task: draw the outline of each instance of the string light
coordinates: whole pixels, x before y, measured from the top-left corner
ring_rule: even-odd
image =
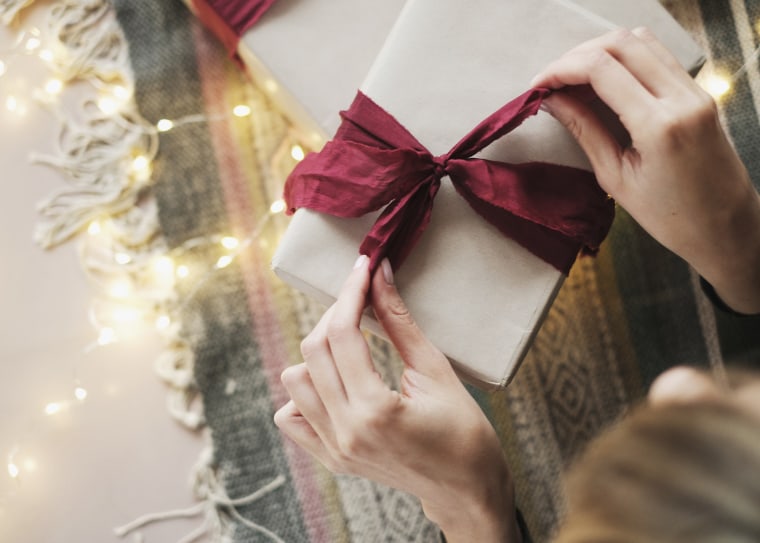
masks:
[[[40,39],[36,37],[32,36],[27,41],[25,45],[25,49],[29,52],[31,52],[35,50],[40,47],[41,43]]]
[[[712,74],[705,77],[701,84],[704,89],[716,100],[726,94],[731,88],[731,83],[727,78],[714,74]]]
[[[300,162],[304,159],[305,155],[303,148],[300,145],[296,144],[292,146],[291,151],[291,157],[295,160]]]
[[[179,278],[183,279],[189,276],[189,268],[185,265],[181,265],[177,267],[176,274]]]
[[[114,321],[122,324],[135,322],[139,320],[141,316],[140,311],[134,308],[130,307],[118,307],[112,310],[111,315]]]
[[[116,339],[116,335],[114,329],[107,327],[105,327],[100,329],[99,335],[97,341],[98,345],[103,346],[113,343]]]
[[[109,294],[114,298],[126,298],[130,295],[131,291],[131,285],[127,281],[123,280],[119,280],[114,282],[109,289]]]
[[[79,386],[75,388],[74,393],[75,398],[80,401],[84,401],[87,397],[88,393],[87,390],[80,386]]]
[[[143,155],[139,155],[133,159],[132,163],[132,167],[133,171],[138,172],[143,172],[149,169],[150,165],[150,161],[147,157]]]
[[[238,105],[233,108],[233,114],[238,117],[245,117],[251,114],[251,109],[248,105],[240,104],[242,105]]]
[[[167,119],[161,119],[157,122],[156,127],[159,132],[166,132],[170,130],[174,127],[174,123],[171,120]]]
[[[104,96],[99,98],[97,103],[98,107],[101,111],[107,115],[113,115],[118,110],[118,106],[116,102],[112,97]]]
[[[162,330],[167,329],[170,325],[171,324],[171,320],[169,316],[167,315],[160,315],[156,320],[155,324],[157,329]]]
[[[4,61],[0,60],[0,76],[4,75],[6,72],[6,65]]]
[[[20,470],[16,464],[12,462],[9,462],[7,466],[9,476],[14,479],[18,477],[20,473]]]
[[[28,458],[23,461],[23,469],[27,472],[35,472],[37,469],[37,463],[34,459],[30,458]]]
[[[63,84],[61,80],[57,79],[51,79],[46,82],[44,89],[47,93],[51,95],[56,95],[60,93],[63,88]]]
[[[125,253],[116,253],[114,256],[114,260],[119,264],[123,265],[127,264],[132,260],[131,256]]]
[[[131,96],[129,89],[121,85],[117,85],[112,88],[112,92],[113,96],[119,100],[123,101],[127,101]]]
[[[60,413],[63,407],[61,403],[57,402],[51,402],[46,405],[44,409],[45,415],[51,416]]]
[[[270,205],[270,209],[271,213],[275,214],[283,212],[286,208],[286,204],[284,200],[280,199],[279,199],[275,201]]]
[[[232,262],[233,258],[232,256],[228,255],[222,255],[217,261],[215,267],[219,269],[221,269],[227,267]]]
[[[94,236],[98,235],[101,231],[101,225],[99,221],[92,221],[88,226],[87,231],[89,235]]]
[[[221,239],[221,245],[227,249],[232,250],[236,249],[239,245],[239,241],[237,238],[230,236],[226,236]]]
[[[53,52],[51,50],[47,49],[42,49],[39,53],[39,58],[44,61],[47,62],[52,62],[54,58]]]
[[[6,99],[5,103],[6,107],[9,111],[14,112],[18,110],[19,106],[19,105],[18,101],[16,97],[12,95],[11,95],[6,98]]]

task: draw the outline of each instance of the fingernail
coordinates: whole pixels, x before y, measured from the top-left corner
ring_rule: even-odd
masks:
[[[392,268],[389,260],[386,258],[382,260],[381,265],[384,278],[387,284],[392,285],[394,284],[394,277]]]
[[[368,257],[367,256],[362,254],[357,259],[354,264],[353,269],[357,269],[361,267],[365,264],[368,259]]]

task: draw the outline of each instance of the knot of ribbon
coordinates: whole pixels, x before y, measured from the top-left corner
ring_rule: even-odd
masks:
[[[472,157],[497,139],[512,131],[527,118],[537,113],[542,100],[551,92],[547,89],[531,89],[508,103],[484,120],[444,155],[435,157],[393,117],[360,91],[348,110],[341,112],[342,122],[334,138],[318,153],[311,153],[297,165],[286,181],[284,195],[289,214],[302,207],[344,218],[356,217],[384,208],[360,247],[360,253],[370,256],[370,269],[375,270],[383,257],[388,257],[395,270],[401,265],[429,223],[435,197],[443,177],[448,176],[457,191],[474,210],[504,234],[562,272],[567,274],[579,251],[594,255],[611,226],[614,215],[614,203],[599,187],[593,173],[577,168],[540,162],[514,164]]]

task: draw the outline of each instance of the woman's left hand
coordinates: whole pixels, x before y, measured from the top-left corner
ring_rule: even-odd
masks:
[[[357,262],[337,300],[302,344],[304,363],[285,369],[281,379],[292,399],[275,414],[275,421],[282,431],[334,472],[361,476],[412,494],[420,498],[426,515],[443,529],[449,541],[518,541],[515,526],[512,484],[498,438],[485,416],[458,379],[445,356],[430,343],[415,324],[393,284],[392,273],[387,260],[371,281],[368,269],[368,259],[362,255]],[[400,391],[390,390],[375,370],[366,341],[358,326],[370,288],[373,310],[405,362]]]

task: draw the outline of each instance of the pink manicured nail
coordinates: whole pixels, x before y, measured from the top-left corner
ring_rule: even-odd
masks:
[[[390,263],[387,258],[386,258],[381,261],[381,266],[384,278],[387,284],[391,285],[394,284],[394,277],[392,268]]]
[[[353,268],[356,269],[361,267],[368,261],[368,257],[367,256],[362,254],[357,259],[354,264]]]

